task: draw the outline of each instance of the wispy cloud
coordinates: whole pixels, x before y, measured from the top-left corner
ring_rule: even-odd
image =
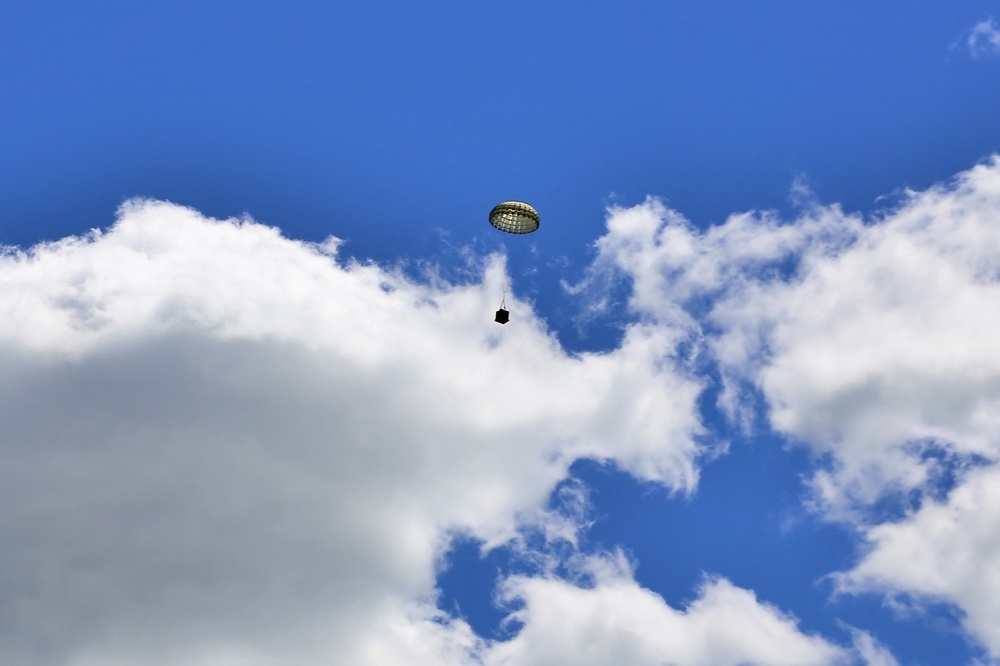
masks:
[[[966,43],[971,55],[975,58],[1000,55],[1000,30],[992,17],[991,17],[974,26],[967,38]]]
[[[873,636],[869,633],[847,625],[842,625],[847,629],[851,636],[854,648],[864,666],[899,666],[898,662],[887,647],[883,645]]]

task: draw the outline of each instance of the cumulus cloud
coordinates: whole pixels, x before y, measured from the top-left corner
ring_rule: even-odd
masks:
[[[816,477],[816,488],[831,506],[851,501],[872,502],[890,491],[921,487],[934,477],[936,461],[927,451],[942,448],[958,456],[996,458],[1000,420],[1000,311],[995,306],[1000,296],[1000,231],[995,214],[1000,208],[1000,164],[995,159],[960,175],[953,183],[911,194],[903,206],[868,224],[834,206],[813,206],[798,219],[784,223],[768,213],[735,215],[724,224],[702,232],[654,199],[631,209],[610,210],[607,234],[599,240],[595,271],[619,271],[635,285],[629,305],[639,314],[672,328],[686,326],[703,335],[727,382],[721,401],[735,417],[747,404],[745,386],[762,392],[773,428],[835,459],[831,471]]]
[[[890,523],[860,525],[869,547],[857,567],[836,576],[839,591],[939,599],[960,606],[968,632],[998,655],[1000,579],[993,578],[1000,498],[995,497],[1000,421],[1000,224],[1000,162],[994,159],[925,192],[911,192],[899,207],[869,221],[807,198],[794,221],[768,213],[735,214],[720,226],[701,231],[657,199],[611,211],[590,276],[577,290],[592,294],[611,276],[626,276],[634,319],[616,350],[568,355],[526,302],[507,298],[514,324],[499,328],[489,318],[505,278],[502,258],[490,256],[468,283],[413,279],[377,265],[339,259],[336,238],[318,246],[294,241],[252,220],[213,220],[174,204],[138,200],[124,205],[113,228],[0,255],[0,557],[6,563],[0,589],[0,661],[24,664],[326,664],[547,664],[551,663],[836,664],[853,657],[879,666],[895,664],[892,654],[864,631],[853,630],[850,651],[798,630],[795,619],[722,578],[709,577],[683,610],[636,584],[627,562],[615,555],[577,557],[585,582],[544,571],[503,580],[500,591],[522,628],[510,641],[488,641],[436,606],[435,573],[456,531],[495,547],[530,529],[571,543],[585,523],[584,495],[562,515],[543,510],[576,458],[603,459],[676,493],[693,492],[698,480],[698,397],[706,383],[675,358],[681,342],[706,350],[721,372],[720,406],[747,425],[760,406],[775,430],[816,452],[822,462],[811,481],[819,507],[840,518],[896,492],[929,491],[949,471],[957,487]]]
[[[588,559],[580,565],[589,575],[590,584],[585,586],[562,579],[535,577],[512,577],[506,581],[503,591],[505,599],[522,601],[525,607],[513,615],[526,625],[514,639],[494,647],[485,663],[491,666],[559,666],[565,664],[588,666],[623,664],[657,666],[664,663],[704,666],[796,666],[849,663],[849,653],[821,638],[800,633],[795,619],[756,599],[754,593],[736,587],[723,578],[706,579],[697,598],[683,610],[672,609],[660,596],[636,584],[626,561],[620,555]]]
[[[964,611],[962,622],[967,631],[986,647],[994,659],[1000,660],[1000,518],[1000,467],[994,466],[974,471],[945,501],[928,503],[902,521],[873,526],[866,530],[868,551],[856,568],[835,577],[838,591],[849,593],[874,592],[887,594],[903,604],[918,605],[924,601],[943,602],[956,605]]]
[[[992,55],[1000,55],[1000,32],[993,18],[989,17],[988,19],[980,22],[975,25],[967,37],[966,44],[971,55],[975,58],[979,58]]]
[[[699,380],[678,367],[673,354],[684,331],[648,321],[631,325],[618,349],[602,354],[567,355],[528,305],[508,296],[513,323],[499,328],[490,316],[505,276],[502,260],[490,257],[469,284],[413,280],[379,266],[338,259],[336,238],[318,246],[297,242],[250,220],[213,220],[171,203],[133,200],[110,229],[0,255],[0,560],[0,662],[21,664],[120,665],[423,664],[509,663],[515,654],[531,660],[540,626],[575,588],[547,577],[511,579],[504,589],[525,601],[523,634],[513,644],[487,644],[462,621],[436,609],[435,572],[454,532],[472,535],[490,547],[507,542],[526,526],[571,540],[575,518],[544,513],[544,504],[575,458],[610,460],[634,475],[683,494],[697,485]],[[619,570],[582,594],[592,615],[605,603],[642,602],[676,630],[732,622],[731,647],[651,641],[663,655],[672,645],[718,663],[743,663],[768,653],[739,632],[744,620],[786,639],[809,664],[837,651],[819,639],[800,635],[789,618],[725,582],[713,582],[683,615],[669,609]]]
[[[1000,497],[994,493],[1000,456],[1000,187],[1000,159],[994,157],[949,181],[922,192],[908,192],[902,204],[867,220],[818,203],[807,205],[797,219],[783,221],[768,213],[734,215],[720,226],[701,231],[657,200],[609,211],[608,233],[597,242],[598,256],[588,283],[593,287],[609,274],[623,276],[634,286],[628,304],[640,320],[691,331],[713,355],[723,379],[719,403],[735,419],[750,425],[757,397],[771,428],[818,454],[811,482],[814,505],[830,517],[854,522],[869,540],[871,549],[856,568],[840,577],[841,590],[930,597],[956,604],[966,613],[965,628],[1000,658],[1000,580],[994,544],[1000,543]],[[871,510],[887,498],[903,498],[904,520],[871,526],[887,517]]]

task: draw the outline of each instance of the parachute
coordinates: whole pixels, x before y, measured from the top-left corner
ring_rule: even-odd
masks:
[[[540,227],[540,218],[538,212],[531,206],[525,203],[517,201],[506,201],[497,205],[490,211],[489,218],[490,224],[497,229],[504,232],[514,234],[525,234],[535,232]],[[500,308],[496,313],[495,322],[505,325],[509,320],[509,313],[505,308],[506,285]]]
[[[531,206],[525,203],[516,201],[506,201],[495,206],[490,213],[489,218],[491,225],[501,231],[514,234],[526,234],[536,231],[540,225],[540,218],[538,212]]]

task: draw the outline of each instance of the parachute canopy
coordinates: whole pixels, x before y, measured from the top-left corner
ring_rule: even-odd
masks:
[[[516,201],[506,201],[495,206],[490,213],[489,220],[492,226],[504,232],[516,234],[525,234],[533,232],[540,227],[540,218],[538,212],[531,206],[525,203]]]

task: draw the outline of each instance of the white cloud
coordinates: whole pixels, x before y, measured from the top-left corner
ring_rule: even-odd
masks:
[[[989,18],[976,24],[971,31],[966,42],[970,54],[975,58],[991,55],[1000,55],[1000,32],[993,18]]]
[[[507,589],[527,602],[525,634],[512,644],[486,644],[463,622],[435,610],[435,571],[453,529],[501,544],[525,524],[559,538],[572,538],[574,516],[548,517],[540,509],[573,460],[584,455],[613,461],[634,474],[683,494],[697,483],[699,381],[678,370],[671,357],[681,333],[658,324],[631,325],[620,348],[605,354],[566,355],[528,306],[508,296],[513,323],[501,328],[490,320],[504,274],[500,260],[490,259],[481,282],[420,284],[374,265],[335,261],[336,240],[320,248],[282,238],[278,231],[249,221],[215,221],[170,203],[139,201],[125,205],[113,229],[0,256],[0,562],[0,662],[17,664],[255,666],[282,664],[454,664],[504,660],[536,639],[538,626],[573,587],[547,578],[511,580]],[[728,664],[768,654],[740,629],[744,619],[789,640],[806,660],[836,652],[818,638],[800,636],[790,619],[728,584],[714,581],[682,616],[618,573],[602,580],[584,599],[643,600],[672,625],[724,632],[729,649],[679,642],[679,648]]]
[[[586,559],[583,566],[590,575],[592,586],[583,586],[558,578],[514,577],[507,580],[504,589],[505,600],[521,600],[525,606],[514,615],[526,625],[512,641],[494,646],[484,662],[489,666],[558,666],[569,664],[583,666],[683,664],[693,666],[796,666],[849,663],[848,652],[818,637],[800,633],[795,619],[756,599],[754,594],[718,577],[704,581],[697,598],[683,610],[672,609],[660,596],[636,584],[622,556]]]
[[[733,289],[745,283],[752,271],[771,266],[787,256],[801,252],[806,246],[839,248],[854,239],[860,227],[860,219],[841,215],[838,209],[820,210],[795,224],[784,224],[771,213],[732,215],[725,224],[700,233],[681,215],[653,197],[632,208],[612,207],[607,222],[608,232],[596,242],[598,256],[592,269],[592,275],[600,275],[610,269],[623,271],[633,281],[629,304],[635,311],[670,325],[695,324],[689,311],[692,299]]]
[[[898,662],[889,649],[881,643],[868,632],[852,627],[847,627],[851,636],[854,650],[862,663],[866,666],[899,666]]]
[[[994,159],[868,223],[835,207],[809,203],[799,219],[785,223],[770,214],[742,214],[702,233],[654,198],[631,209],[612,209],[588,287],[612,272],[631,278],[630,307],[639,315],[616,351],[568,356],[526,304],[508,297],[513,323],[501,328],[490,320],[504,278],[502,261],[492,257],[470,284],[420,283],[375,265],[336,261],[336,239],[321,247],[295,242],[253,221],[209,221],[194,211],[161,202],[131,202],[112,229],[0,256],[0,562],[0,613],[0,660],[16,663],[250,665],[284,663],[544,664],[549,663],[840,663],[846,650],[798,630],[794,619],[720,578],[710,578],[683,611],[637,585],[622,560],[589,558],[590,586],[547,575],[509,578],[503,588],[525,628],[510,642],[489,643],[435,608],[434,573],[453,529],[500,545],[528,527],[570,542],[586,518],[580,498],[565,517],[540,509],[574,458],[595,456],[682,494],[696,487],[699,423],[695,402],[704,384],[673,360],[678,342],[695,340],[718,361],[726,386],[720,401],[735,418],[749,411],[748,386],[765,400],[773,427],[833,461],[814,477],[814,489],[831,512],[866,504],[896,490],[925,488],[938,469],[927,447],[996,461],[1000,418],[1000,286],[1000,164]],[[900,523],[867,528],[872,552],[839,579],[842,591],[921,595],[956,603],[967,613],[966,629],[994,651],[1000,582],[968,573],[993,561],[991,521],[972,518],[1000,511],[984,488],[993,468],[968,473],[944,504],[929,504]],[[895,664],[889,651],[858,629],[851,654],[879,666]],[[953,547],[910,558],[944,532]],[[910,557],[909,566],[888,572],[896,557]]]
[[[849,593],[878,592],[894,597],[906,594],[916,605],[928,600],[958,605],[964,612],[963,624],[967,631],[986,647],[994,659],[1000,661],[1000,466],[972,471],[965,481],[944,502],[930,502],[903,520],[871,527],[865,532],[870,550],[855,568],[834,578],[840,591]],[[897,603],[907,603],[907,599],[899,598]]]
[[[925,451],[941,446],[958,455],[995,458],[1000,451],[1000,309],[1000,224],[1000,164],[995,160],[962,174],[953,184],[911,194],[904,206],[869,225],[833,206],[813,206],[799,219],[783,224],[769,214],[734,215],[723,225],[700,232],[654,199],[631,209],[611,210],[607,234],[599,240],[595,272],[620,271],[635,284],[630,303],[635,312],[673,328],[684,326],[705,336],[723,372],[727,387],[720,401],[735,417],[748,405],[742,387],[748,384],[763,391],[773,428],[835,459],[831,472],[817,476],[815,486],[831,507],[858,501],[868,504],[890,491],[922,487],[936,471]]]
[[[755,391],[760,393],[771,427],[818,453],[812,484],[817,505],[831,517],[855,521],[871,540],[873,551],[841,579],[843,591],[929,596],[956,604],[966,613],[965,628],[1000,659],[1000,549],[1000,497],[990,489],[1000,481],[1000,220],[1000,160],[996,156],[944,184],[909,194],[900,207],[866,223],[834,206],[812,205],[797,219],[782,224],[769,214],[733,215],[725,224],[702,232],[654,199],[630,209],[611,209],[590,284],[610,273],[624,274],[635,286],[629,304],[640,318],[699,334],[717,361],[725,383],[720,402],[734,418],[745,421]],[[881,519],[866,510],[887,497],[915,493],[929,504],[897,524],[868,527],[865,521]],[[952,486],[956,487],[943,505],[932,503]]]
[[[995,458],[1000,450],[1000,339],[994,334],[1000,325],[1000,310],[994,307],[1000,294],[1000,226],[995,221],[1000,205],[1000,165],[995,161],[965,173],[951,186],[941,186],[913,196],[903,207],[862,231],[854,245],[837,253],[807,251],[798,278],[787,283],[769,284],[744,293],[742,301],[731,300],[717,309],[717,320],[734,327],[737,342],[747,337],[746,331],[766,330],[767,360],[755,376],[768,401],[773,427],[834,456],[837,464],[831,475],[818,478],[817,487],[826,489],[826,500],[835,505],[845,498],[871,502],[887,491],[920,487],[934,474],[934,463],[922,454],[928,446],[942,446],[959,455]],[[734,344],[723,334],[721,345]]]

